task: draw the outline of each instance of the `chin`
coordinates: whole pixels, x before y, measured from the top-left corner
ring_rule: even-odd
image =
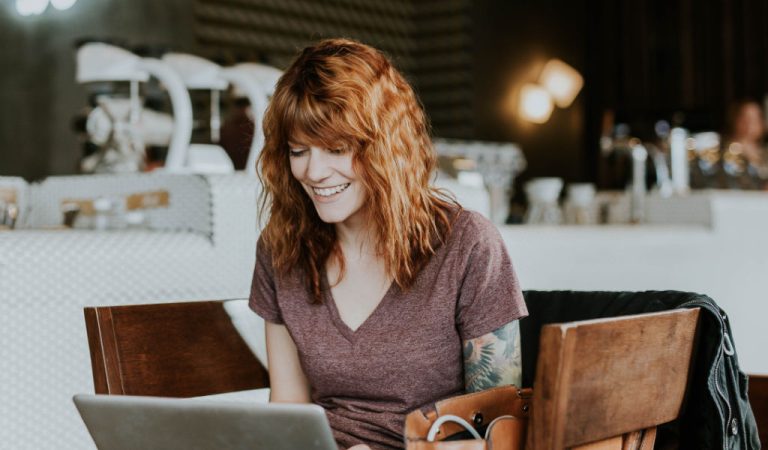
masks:
[[[345,221],[347,217],[342,215],[329,214],[325,214],[319,213],[319,216],[322,221],[326,223],[331,224],[341,223]]]
[[[341,223],[348,219],[351,215],[351,212],[347,211],[330,211],[324,208],[316,208],[318,214],[321,220],[326,223],[333,224],[337,223]]]
[[[316,210],[321,220],[326,223],[332,224],[336,224],[345,222],[360,212],[360,208],[356,208],[353,206],[342,207],[342,205],[334,205],[334,207],[330,207],[322,205],[316,205]]]

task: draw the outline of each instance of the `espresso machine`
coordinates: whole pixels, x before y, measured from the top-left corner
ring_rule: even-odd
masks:
[[[85,172],[133,172],[141,170],[146,145],[169,146],[163,171],[176,173],[230,173],[234,171],[232,161],[218,142],[221,124],[220,97],[231,85],[235,95],[244,95],[250,102],[254,121],[257,125],[251,142],[247,165],[249,173],[255,173],[255,162],[264,140],[260,125],[270,97],[282,72],[272,67],[254,63],[244,63],[229,67],[223,67],[195,55],[169,52],[160,59],[140,57],[119,47],[101,43],[88,43],[79,48],[77,58],[77,82],[84,83],[109,81],[130,83],[130,95],[128,99],[107,95],[97,96],[96,105],[89,113],[86,125],[89,140],[101,148],[97,153],[86,158],[82,164]],[[189,90],[210,90],[210,143],[191,143],[193,124],[193,110]],[[148,81],[150,76],[155,77],[169,95],[173,115],[167,114],[143,107],[139,91],[139,83]]]
[[[96,97],[96,107],[91,110],[86,121],[86,129],[90,141],[99,146],[99,151],[82,161],[84,172],[134,172],[142,169],[145,145],[168,145],[168,153],[164,168],[169,171],[182,171],[185,167],[185,157],[190,141],[192,129],[192,105],[182,79],[169,65],[156,58],[142,58],[124,49],[104,43],[88,43],[78,48],[76,80],[80,83],[109,82],[126,82],[130,84],[130,94],[128,99],[106,94]],[[162,85],[168,94],[173,112],[172,116],[144,108],[140,96],[140,83],[149,81],[150,76],[155,77]]]

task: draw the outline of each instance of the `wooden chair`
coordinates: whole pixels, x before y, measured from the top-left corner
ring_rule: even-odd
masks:
[[[542,328],[534,388],[533,404],[526,450],[559,450],[563,449],[596,450],[644,450],[653,448],[656,426],[669,422],[677,418],[683,404],[693,353],[699,313],[698,308],[648,314],[548,325]]]
[[[542,327],[530,424],[526,450],[651,450],[655,439],[655,427],[678,418],[684,399],[694,347],[699,310],[693,309],[548,325]],[[96,393],[186,397],[268,387],[267,373],[234,328],[222,302],[204,302],[89,308],[85,311]]]
[[[85,308],[84,312],[90,350],[95,392],[103,394],[190,397],[268,387],[268,374],[235,329],[222,301],[195,302]]]
[[[749,401],[757,424],[759,439],[764,446],[768,444],[768,375],[749,375]]]

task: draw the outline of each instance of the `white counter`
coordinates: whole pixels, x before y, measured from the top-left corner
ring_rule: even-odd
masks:
[[[0,422],[0,448],[76,450],[95,448],[71,401],[73,394],[93,392],[90,357],[83,315],[83,307],[246,297],[249,288],[255,256],[257,179],[242,174],[227,176],[155,176],[142,174],[107,177],[55,177],[46,181],[51,188],[39,195],[36,205],[50,205],[47,211],[32,211],[28,223],[58,223],[60,198],[122,194],[162,188],[170,192],[171,208],[151,212],[152,225],[160,229],[99,231],[26,229],[0,232]]]
[[[90,306],[248,297],[255,251],[257,181],[238,175],[205,178],[205,191],[210,201],[210,225],[185,231],[117,231],[111,232],[25,230],[0,233],[0,443],[0,447],[23,449],[91,449],[90,439],[70,400],[74,393],[94,391],[82,307]],[[698,214],[692,222],[708,225],[568,227],[505,226],[500,228],[525,289],[653,290],[674,289],[700,292],[711,296],[729,313],[742,366],[750,373],[768,373],[768,337],[766,287],[768,283],[768,194],[704,192],[708,207],[695,214],[678,214],[675,223]],[[699,220],[704,210],[711,220]],[[114,189],[127,189],[123,180]]]
[[[532,227],[528,226],[503,226],[500,230],[509,250],[524,289],[619,290],[664,290],[669,289],[698,292],[712,297],[729,315],[742,368],[749,373],[768,373],[768,235],[768,193],[708,192],[698,194],[696,200],[699,204],[702,196],[708,197],[711,208],[711,226],[667,226],[657,225]]]

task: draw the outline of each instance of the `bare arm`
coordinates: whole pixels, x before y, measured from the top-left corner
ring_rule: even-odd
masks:
[[[519,322],[515,320],[485,335],[463,342],[465,388],[466,392],[475,392],[498,386],[512,384],[520,386],[522,379]]]
[[[270,384],[270,401],[285,403],[307,403],[311,401],[309,384],[299,362],[298,353],[294,342],[284,325],[266,322],[266,337]]]

